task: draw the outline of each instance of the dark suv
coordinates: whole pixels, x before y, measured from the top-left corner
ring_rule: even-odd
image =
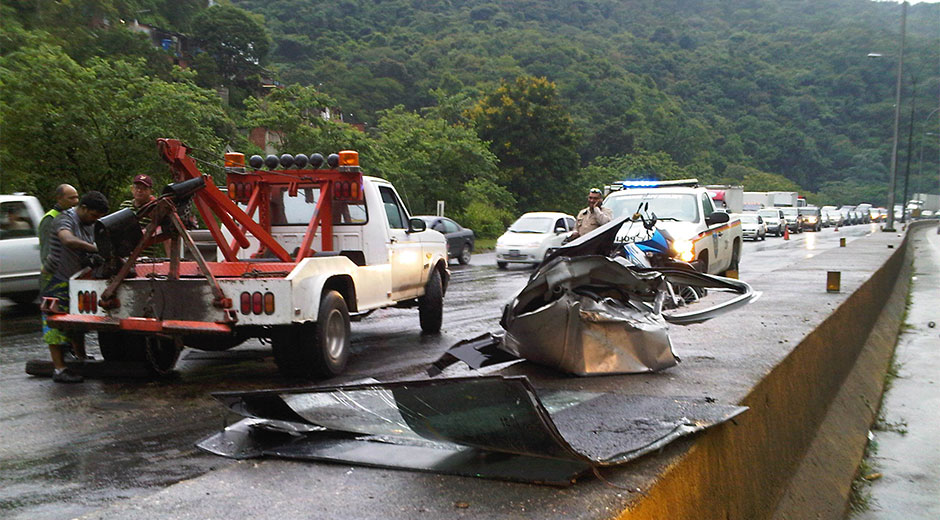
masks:
[[[813,230],[817,232],[821,230],[822,226],[822,218],[820,208],[813,206],[798,207],[798,213],[803,219],[802,225],[803,229]]]

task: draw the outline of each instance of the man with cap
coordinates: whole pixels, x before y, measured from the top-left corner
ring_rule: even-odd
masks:
[[[131,192],[133,198],[122,202],[119,207],[121,209],[130,209],[136,213],[145,205],[155,199],[153,192],[153,182],[150,176],[143,174],[139,174],[134,177]],[[142,255],[153,258],[168,256],[156,245],[152,245],[143,250]],[[139,218],[139,225],[144,229],[152,222],[150,217]]]
[[[612,211],[608,208],[602,207],[602,193],[600,189],[596,188],[590,188],[588,196],[588,207],[581,210],[576,217],[576,225],[575,230],[568,238],[568,240],[576,239],[589,233],[611,221],[612,217]]]

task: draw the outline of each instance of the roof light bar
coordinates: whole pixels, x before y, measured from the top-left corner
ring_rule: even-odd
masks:
[[[617,182],[612,185],[612,187],[620,185],[620,189],[643,188],[678,187],[695,187],[699,185],[698,179],[692,178],[690,179],[668,180],[626,180]]]

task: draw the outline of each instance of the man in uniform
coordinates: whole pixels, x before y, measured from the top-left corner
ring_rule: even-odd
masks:
[[[573,240],[589,233],[611,221],[612,217],[612,211],[608,208],[602,207],[602,191],[596,187],[589,190],[588,199],[588,206],[580,211],[576,218],[576,225],[574,233],[567,240]]]
[[[62,212],[52,223],[48,256],[43,268],[50,273],[50,279],[43,289],[42,294],[43,298],[58,298],[58,308],[65,310],[69,309],[69,279],[89,263],[89,257],[98,252],[94,240],[94,223],[108,213],[108,201],[104,195],[96,191],[90,191],[83,196],[78,206]],[[80,359],[86,359],[84,332],[64,331],[50,328],[44,335],[44,340],[48,344],[54,368],[53,380],[57,382],[70,383],[82,382],[82,376],[67,370],[64,356],[69,347],[73,348],[75,356]]]

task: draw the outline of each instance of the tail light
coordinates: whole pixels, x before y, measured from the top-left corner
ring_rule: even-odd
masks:
[[[243,292],[240,296],[240,310],[243,315],[247,315],[251,313],[251,294],[247,292]]]
[[[78,311],[81,313],[85,312],[85,292],[81,290],[78,294],[78,301],[77,299]]]
[[[275,312],[275,295],[271,292],[267,292],[263,293],[259,292],[242,292],[240,295],[240,309],[242,314],[246,315],[253,314],[258,315],[265,314],[270,315]]]
[[[274,294],[270,292],[264,293],[264,312],[269,315],[273,314],[275,309]]]
[[[97,313],[97,306],[98,308],[97,299],[97,295],[95,291],[91,291],[90,304],[91,310],[90,312],[94,314]]]

